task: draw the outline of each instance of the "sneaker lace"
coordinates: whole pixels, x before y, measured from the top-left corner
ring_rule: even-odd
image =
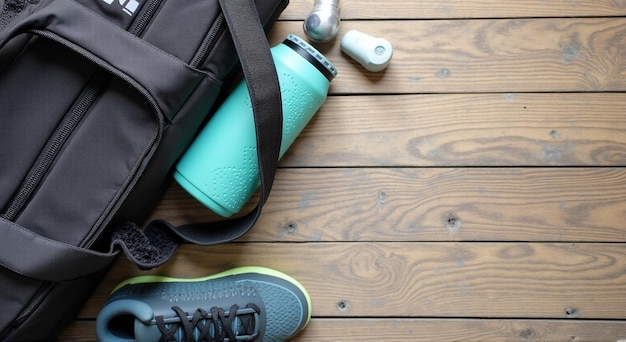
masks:
[[[252,303],[248,303],[244,309],[239,309],[238,305],[232,305],[228,311],[218,307],[213,307],[208,311],[198,307],[191,317],[179,307],[175,306],[171,308],[178,317],[175,322],[170,323],[166,323],[163,316],[159,316],[155,317],[157,325],[162,335],[159,342],[179,342],[175,336],[180,329],[182,329],[183,337],[180,341],[189,342],[199,341],[200,342],[219,342],[254,341],[260,336],[256,324],[256,318],[260,312],[260,308]],[[240,324],[237,330],[237,334],[233,329],[233,324],[238,316]]]

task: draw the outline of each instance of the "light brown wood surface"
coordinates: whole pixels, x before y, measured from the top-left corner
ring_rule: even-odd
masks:
[[[356,29],[377,37],[386,37],[394,47],[393,62],[384,72],[371,73],[342,53],[337,41],[320,47],[338,68],[339,74],[331,85],[331,94],[392,93],[543,92],[618,91],[626,88],[624,55],[626,47],[626,38],[623,34],[626,18],[531,18],[459,20],[401,20],[369,21],[342,21],[340,36],[349,30]],[[298,21],[279,22],[272,31],[271,43],[279,43],[289,32],[302,32],[302,23]]]
[[[389,0],[382,2],[378,0],[341,0],[341,15],[343,19],[438,19],[449,18],[453,19],[466,18],[532,17],[609,16],[618,16],[626,14],[626,3],[622,0],[606,0],[584,1],[560,0],[525,0],[513,1],[491,0],[449,0],[445,1],[435,0]],[[313,8],[314,0],[291,0],[291,3],[282,16],[283,20],[303,20]]]
[[[213,247],[183,246],[170,263],[156,270],[140,272],[121,257],[61,339],[67,341],[94,341],[94,320],[109,293],[119,281],[138,274],[163,274],[178,277],[200,277],[240,265],[259,265],[278,269],[303,282],[313,300],[313,320],[294,341],[618,341],[626,339],[626,37],[626,1],[611,0],[532,0],[404,1],[343,0],[340,37],[351,28],[390,40],[394,47],[393,61],[385,72],[371,74],[339,50],[339,41],[317,46],[340,70],[325,104],[281,161],[270,198],[258,223],[251,232],[236,242]],[[219,219],[173,183],[150,217],[167,219],[177,224]],[[302,21],[313,7],[313,0],[293,0],[269,35],[271,45],[279,43],[288,33],[302,34]]]
[[[617,242],[626,235],[624,201],[626,197],[626,170],[619,168],[531,168],[345,168],[318,169],[291,168],[280,170],[266,208],[256,227],[240,240],[250,242],[328,242],[351,241],[373,242],[488,241]],[[178,185],[173,185],[160,203],[152,218],[164,218],[176,224],[216,220],[215,216],[193,200]]]
[[[418,167],[473,166],[618,166],[626,164],[626,118],[623,114],[626,98],[620,93],[498,93],[494,94],[449,94],[334,96],[329,98],[282,160],[281,165],[287,167],[321,167],[325,166],[344,167],[414,166]]]

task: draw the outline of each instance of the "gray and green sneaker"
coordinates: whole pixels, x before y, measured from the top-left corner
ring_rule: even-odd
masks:
[[[286,341],[305,328],[311,318],[311,300],[305,289],[298,281],[283,273],[269,268],[252,266],[236,268],[204,278],[182,279],[157,276],[142,276],[129,279],[121,283],[114,289],[97,318],[96,331],[99,341],[107,342],[120,341],[229,341]]]

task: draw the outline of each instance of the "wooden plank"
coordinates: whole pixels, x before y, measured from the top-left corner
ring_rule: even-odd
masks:
[[[431,93],[502,92],[613,91],[626,91],[626,64],[623,57],[626,44],[626,18],[595,18],[535,19],[468,20],[427,20],[381,21],[373,25],[368,21],[347,21],[341,25],[340,36],[351,29],[356,29],[374,36],[387,38],[395,48],[391,65],[383,72],[376,73],[368,72],[349,57],[341,53],[338,41],[317,47],[337,66],[339,74],[330,87],[332,94],[379,93]],[[289,33],[302,34],[302,22],[281,21],[271,30],[270,41],[272,45],[279,43]]]
[[[395,319],[313,318],[307,327],[293,341],[353,341],[358,342],[371,340],[404,342],[409,341],[457,340],[522,341],[617,341],[626,337],[626,322],[620,321],[550,320],[460,319]],[[90,342],[94,340],[95,321],[78,321],[67,328],[59,342]]]
[[[451,94],[429,95],[351,96],[331,96],[286,154],[280,165],[288,167],[351,166],[585,166],[615,166],[626,165],[626,118],[623,114],[626,107],[626,98],[622,94],[610,93],[542,94],[508,93],[504,94]]]
[[[306,329],[295,339],[300,342],[309,341],[366,341],[371,340],[404,342],[409,341],[522,341],[618,341],[626,336],[626,326],[625,322],[599,321],[590,321],[520,320],[495,320],[489,319],[481,320],[459,319],[314,319]]]
[[[577,241],[622,242],[626,233],[626,168],[531,168],[389,169],[368,168],[364,169],[282,169],[278,172],[272,192],[258,223],[242,240],[249,241],[507,241]],[[162,218],[178,224],[216,220],[216,216],[174,184],[157,207],[152,219]]]
[[[208,247],[185,245],[167,265],[151,272],[177,277],[197,277],[244,265],[262,265],[280,270],[298,279],[310,293],[313,304],[313,315],[317,317],[366,317],[541,318],[623,319],[626,315],[626,299],[623,295],[626,290],[626,244],[557,243],[342,243],[234,243]],[[81,315],[82,318],[94,318],[109,292],[118,282],[136,274],[145,274],[132,266],[123,258],[102,283]]]
[[[454,0],[450,1],[428,0],[411,1],[403,0],[386,0],[382,6],[379,1],[371,0],[341,0],[340,3],[342,20],[351,19],[434,19],[457,18],[502,18],[525,17],[559,17],[582,16],[621,16],[626,15],[626,7],[623,2],[611,0],[585,0],[581,1],[561,0],[554,1],[536,0],[509,1],[495,0]],[[287,20],[303,20],[313,9],[314,0],[292,0],[280,19]]]

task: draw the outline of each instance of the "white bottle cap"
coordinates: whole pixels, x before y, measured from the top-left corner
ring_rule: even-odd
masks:
[[[385,39],[371,36],[356,30],[349,30],[342,38],[340,44],[342,51],[343,51],[362,65],[369,71],[376,72],[384,70],[390,62],[393,52],[390,42]]]

